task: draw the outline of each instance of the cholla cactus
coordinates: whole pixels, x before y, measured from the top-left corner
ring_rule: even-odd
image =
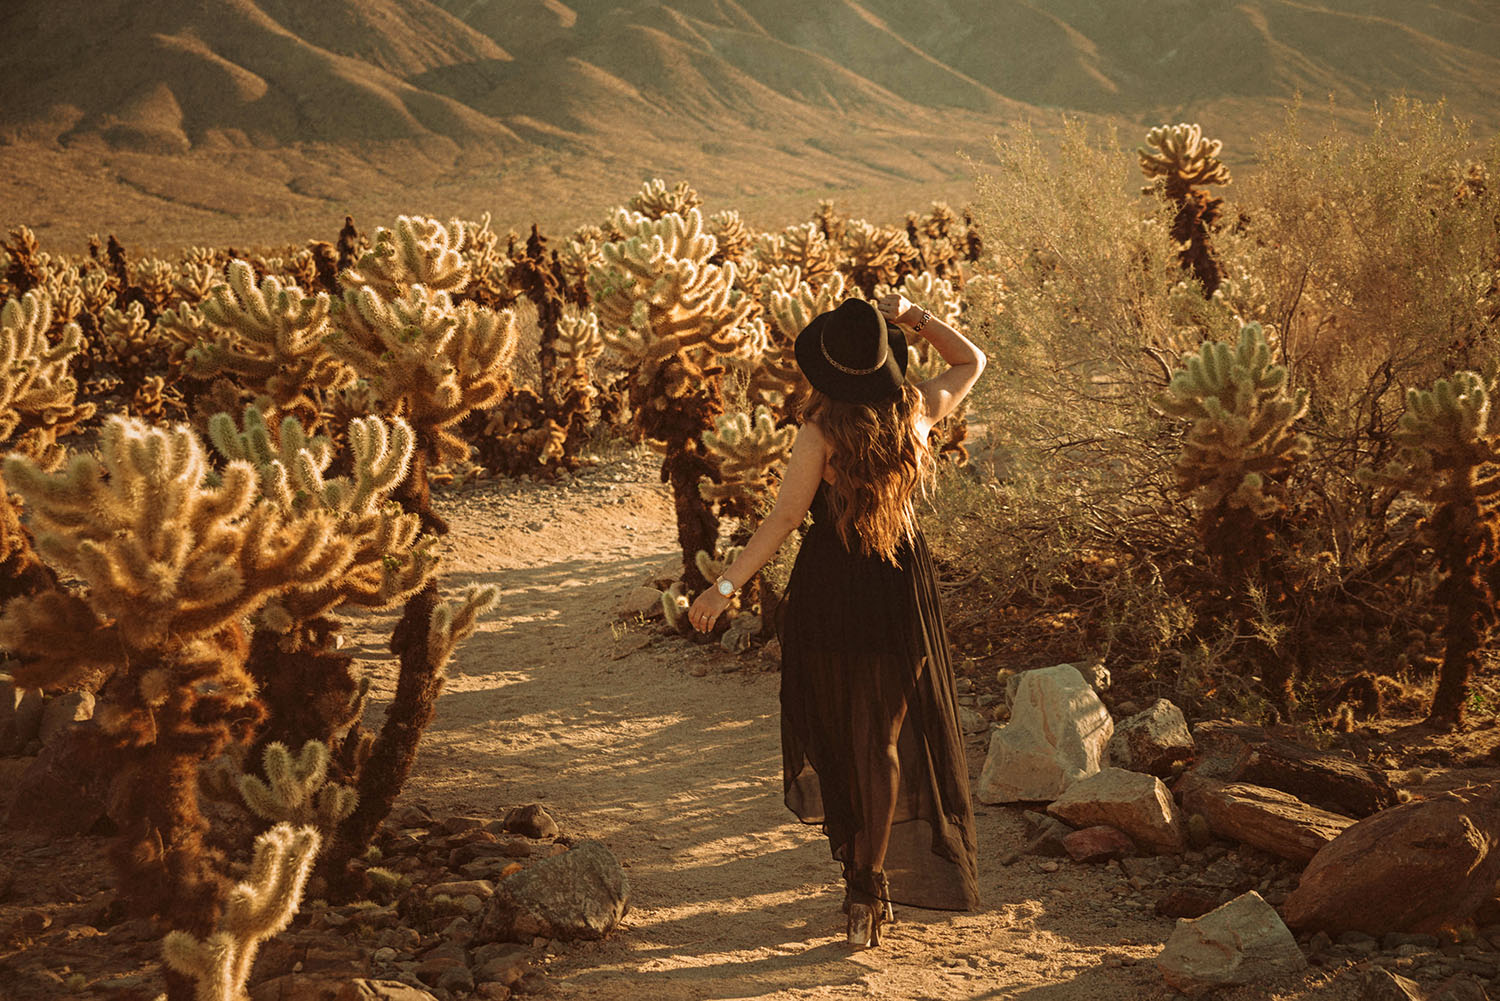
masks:
[[[408,475],[416,438],[404,420],[367,417],[351,421],[348,432],[351,461],[350,477],[327,478],[326,473],[334,458],[331,440],[323,436],[308,436],[294,417],[284,417],[274,435],[260,410],[250,406],[245,410],[242,431],[226,413],[213,417],[209,435],[217,451],[231,462],[247,462],[255,467],[261,494],[288,517],[319,511],[328,515],[339,533],[352,542],[351,560],[335,579],[287,589],[264,605],[260,619],[266,627],[288,638],[282,646],[297,649],[299,627],[342,606],[386,607],[409,597],[422,587],[436,569],[435,539],[420,535],[420,519],[389,502],[389,496]]]
[[[331,353],[351,366],[367,383],[384,411],[404,417],[416,431],[417,443],[412,470],[397,495],[406,508],[421,517],[425,530],[445,533],[447,524],[431,510],[427,470],[435,465],[469,459],[470,445],[458,433],[458,424],[472,411],[484,409],[499,401],[509,383],[508,362],[515,349],[519,332],[511,311],[496,312],[468,302],[455,306],[447,293],[415,284],[396,298],[387,298],[372,284],[346,290],[333,334],[325,341]],[[448,248],[451,242],[434,238],[433,247]]]
[[[800,280],[800,270],[774,270],[762,276],[759,291],[760,304],[767,321],[767,347],[752,370],[747,394],[753,402],[771,407],[784,419],[788,417],[787,410],[794,393],[805,382],[794,353],[795,338],[814,317],[836,307],[845,297],[844,275],[835,273],[817,288]]]
[[[838,262],[834,246],[814,222],[790,227],[777,234],[764,234],[757,241],[755,255],[763,267],[789,266],[798,268],[804,281],[816,289],[838,272]]]
[[[776,480],[778,467],[786,461],[796,431],[789,426],[779,428],[771,410],[763,405],[757,407],[753,417],[742,413],[721,415],[715,419],[715,430],[704,433],[702,440],[709,453],[718,461],[719,482],[705,478],[699,485],[704,497],[719,504],[721,514],[748,515],[764,499]]]
[[[264,779],[251,774],[240,774],[236,784],[239,793],[252,812],[263,819],[328,832],[352,813],[356,803],[356,792],[349,787],[328,782],[330,755],[328,745],[318,740],[308,740],[295,758],[284,743],[274,742],[266,745],[263,754]]]
[[[134,381],[142,377],[146,371],[164,364],[165,360],[162,340],[153,323],[146,318],[144,305],[138,301],[132,303],[123,311],[110,307],[105,308],[100,318],[100,334],[106,356],[120,373]]]
[[[1179,246],[1179,261],[1183,269],[1194,275],[1202,286],[1204,297],[1212,297],[1222,280],[1221,270],[1211,247],[1210,232],[1219,217],[1223,202],[1200,189],[1206,185],[1231,183],[1229,169],[1217,158],[1223,146],[1221,141],[1204,139],[1199,125],[1183,123],[1175,126],[1161,126],[1151,129],[1147,135],[1148,146],[1137,149],[1141,170],[1154,185],[1145,189],[1146,193],[1156,192],[1178,207],[1170,233]]]
[[[33,291],[18,299],[8,299],[0,309],[0,443],[39,458],[53,454],[57,436],[68,433],[94,413],[94,405],[76,402],[77,382],[69,373],[69,363],[81,348],[81,331],[76,324],[65,325],[57,342],[49,342],[47,332],[53,325],[52,303],[45,293]]]
[[[666,359],[684,357],[700,366],[716,355],[730,354],[739,347],[740,327],[752,305],[734,290],[735,265],[718,266],[708,263],[717,250],[716,240],[704,232],[701,212],[693,208],[687,215],[668,215],[659,220],[618,212],[613,222],[628,238],[602,247],[605,265],[591,270],[589,284],[608,346],[621,356],[626,367],[637,370],[639,381],[649,382]]]
[[[187,369],[204,380],[224,373],[237,376],[256,392],[265,393],[279,410],[298,414],[311,425],[318,421],[326,396],[353,381],[353,372],[332,355],[325,341],[330,331],[330,297],[324,292],[311,297],[296,285],[286,285],[271,275],[256,283],[254,269],[241,259],[228,265],[228,283],[217,285],[198,311],[201,322],[184,307],[177,316],[163,318],[167,326],[179,330],[203,329],[209,336],[187,353]]]
[[[260,944],[288,926],[296,912],[322,840],[314,827],[279,824],[257,837],[249,878],[230,889],[224,910],[211,933],[204,938],[182,931],[169,932],[163,942],[163,956],[170,969],[192,980],[195,1001],[248,1001],[247,982]]]
[[[1222,149],[1222,141],[1205,139],[1198,124],[1181,123],[1175,126],[1157,126],[1147,133],[1145,145],[1137,150],[1142,171],[1149,178],[1162,178],[1170,198],[1179,199],[1191,188],[1202,185],[1231,183],[1229,169],[1217,158]]]
[[[219,907],[219,876],[205,844],[208,823],[199,811],[197,765],[215,757],[260,721],[255,685],[245,671],[244,618],[287,589],[325,584],[349,567],[354,547],[322,510],[290,517],[268,501],[256,499],[257,476],[248,462],[230,462],[213,484],[204,447],[187,428],[161,429],[114,417],[103,427],[99,456],[77,455],[56,475],[14,455],[5,461],[5,477],[27,502],[40,556],[77,585],[10,600],[0,615],[0,645],[21,659],[13,674],[25,684],[64,688],[98,667],[110,671],[96,710],[100,739],[119,769],[121,842],[116,853],[122,895],[138,915],[160,915],[169,925],[201,936],[211,927]]]
[[[631,198],[628,204],[630,210],[652,219],[659,219],[672,214],[685,216],[691,211],[701,207],[702,199],[686,181],[680,182],[672,189],[667,189],[665,181],[657,178],[644,183],[641,191]]]
[[[1453,728],[1460,724],[1469,695],[1469,681],[1496,621],[1495,596],[1500,590],[1500,477],[1493,469],[1500,456],[1500,435],[1489,427],[1491,387],[1474,371],[1461,371],[1449,379],[1438,379],[1431,390],[1409,389],[1406,410],[1392,439],[1401,448],[1393,462],[1380,472],[1364,471],[1365,478],[1412,494],[1435,506],[1426,519],[1444,578],[1437,592],[1448,608],[1444,632],[1445,647],[1438,686],[1430,716],[1433,722]]]
[[[1175,469],[1180,490],[1191,493],[1202,511],[1226,507],[1243,510],[1253,517],[1264,517],[1287,506],[1281,485],[1288,472],[1310,452],[1309,438],[1295,430],[1295,422],[1307,412],[1307,390],[1287,396],[1287,369],[1270,363],[1270,350],[1260,324],[1243,326],[1237,347],[1207,341],[1198,354],[1188,354],[1157,403],[1164,414],[1194,421]]]
[[[718,531],[717,519],[697,491],[698,479],[713,471],[699,439],[722,408],[720,386],[721,362],[746,350],[747,324],[754,303],[735,287],[736,267],[709,263],[717,250],[716,239],[704,232],[701,213],[694,208],[685,216],[673,214],[656,221],[621,211],[613,222],[628,238],[604,247],[605,266],[593,269],[589,281],[606,344],[621,357],[628,372],[635,434],[664,450],[663,478],[672,484],[686,579],[695,588],[706,586],[692,563],[692,553],[712,546]]]
[[[0,645],[36,661],[50,684],[65,684],[93,665],[114,667],[122,652],[139,665],[180,655],[191,660],[220,661],[217,636],[281,591],[327,582],[347,568],[354,552],[350,540],[334,535],[332,519],[321,510],[290,518],[269,503],[255,503],[256,475],[249,463],[229,463],[216,486],[207,485],[210,469],[202,443],[187,429],[156,429],[116,417],[106,424],[101,439],[101,456],[78,455],[58,474],[49,474],[24,457],[11,456],[4,464],[7,479],[29,504],[40,556],[81,584],[81,589],[13,601],[0,618]],[[90,636],[73,631],[79,620],[94,622]]]
[[[355,265],[340,276],[345,286],[351,289],[371,289],[386,297],[398,296],[409,286],[419,285],[431,292],[460,293],[467,287],[471,276],[471,265],[465,254],[476,234],[483,228],[454,219],[446,225],[432,218],[399,216],[393,230],[378,228],[373,247],[361,256]]]
[[[894,284],[901,272],[904,259],[914,252],[906,233],[873,225],[864,219],[850,221],[841,249],[849,261],[848,280],[868,298],[872,297],[876,286]]]
[[[834,201],[829,199],[819,200],[818,208],[814,214],[813,221],[829,242],[834,245],[842,244],[845,235],[848,219],[836,210]]]
[[[1284,532],[1291,499],[1284,484],[1294,469],[1310,452],[1309,438],[1294,428],[1307,409],[1307,390],[1287,393],[1288,370],[1270,362],[1270,349],[1258,323],[1242,327],[1237,347],[1208,341],[1197,354],[1187,354],[1166,390],[1154,401],[1164,414],[1193,421],[1174,469],[1179,489],[1192,495],[1200,511],[1198,530],[1202,544],[1230,586],[1245,618],[1251,618],[1257,590],[1271,615],[1280,614],[1291,599],[1274,541]],[[1292,701],[1292,660],[1257,640],[1263,681],[1280,713],[1290,715]]]
[[[738,211],[726,210],[711,215],[708,220],[708,226],[717,243],[717,252],[712,262],[716,264],[734,262],[739,268],[744,269],[749,265],[751,259],[750,254],[754,236],[742,220]]]

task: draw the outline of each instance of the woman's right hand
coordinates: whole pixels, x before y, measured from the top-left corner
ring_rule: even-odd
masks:
[[[916,322],[921,316],[922,310],[899,293],[894,292],[879,297],[876,301],[876,306],[888,321],[906,325]]]

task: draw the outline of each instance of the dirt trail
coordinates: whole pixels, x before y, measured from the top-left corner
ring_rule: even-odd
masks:
[[[439,500],[455,528],[448,541],[446,585],[493,581],[503,587],[502,605],[461,649],[406,796],[446,812],[492,815],[513,803],[542,802],[571,836],[601,839],[626,866],[634,896],[626,927],[606,942],[554,945],[546,996],[591,999],[807,998],[1002,999],[1093,1001],[1173,997],[1150,962],[1172,928],[1126,887],[1119,869],[1065,865],[1049,874],[1030,856],[1007,868],[993,861],[1022,837],[1018,810],[981,807],[978,819],[983,907],[978,913],[953,914],[898,908],[897,921],[880,949],[854,952],[843,943],[838,874],[821,833],[796,822],[780,801],[778,675],[752,666],[729,674],[739,658],[667,639],[612,625],[612,606],[673,554],[674,528],[669,498],[645,458],[636,456],[592,471],[569,486],[497,484]],[[982,739],[971,743],[972,775],[982,762]],[[1264,991],[1240,991],[1229,997],[1270,998]]]

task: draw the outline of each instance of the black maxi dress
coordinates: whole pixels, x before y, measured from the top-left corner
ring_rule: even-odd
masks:
[[[852,867],[855,836],[863,825],[861,777],[886,762],[884,735],[904,703],[906,712],[896,744],[900,772],[894,820],[884,866],[893,903],[931,909],[966,910],[978,906],[973,813],[952,671],[930,552],[920,529],[900,546],[897,563],[847,550],[839,537],[828,506],[828,483],[821,483],[811,505],[812,527],[805,533],[787,588],[780,622],[782,735],[785,803],[805,823],[823,825],[836,860]]]

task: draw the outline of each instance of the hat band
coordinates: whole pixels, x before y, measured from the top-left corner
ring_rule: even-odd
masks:
[[[837,370],[849,375],[860,376],[872,374],[886,365],[888,346],[884,338],[881,339],[879,358],[873,366],[863,369],[848,367],[835,360],[829,353],[824,338],[826,331],[819,331],[819,343],[824,359]]]

